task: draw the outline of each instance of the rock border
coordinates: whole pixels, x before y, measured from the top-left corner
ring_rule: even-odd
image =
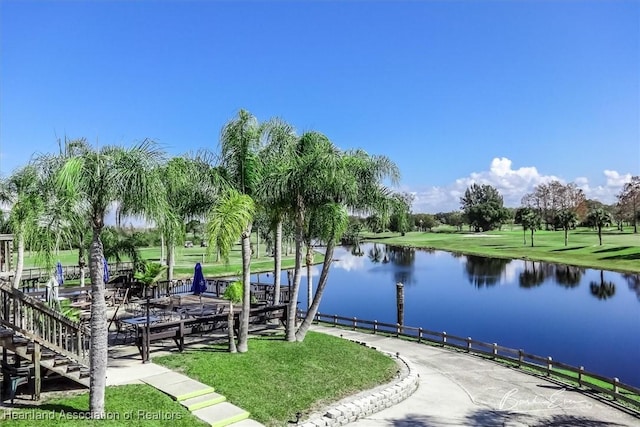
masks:
[[[343,399],[326,408],[321,412],[312,414],[308,419],[297,424],[302,427],[315,427],[342,426],[392,406],[404,400],[413,394],[419,385],[419,375],[414,367],[397,353],[393,353],[377,350],[382,353],[386,354],[395,359],[399,366],[399,377],[391,382]],[[351,340],[362,345],[367,344]],[[376,350],[375,346],[367,346]]]

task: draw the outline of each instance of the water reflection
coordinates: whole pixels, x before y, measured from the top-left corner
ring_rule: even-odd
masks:
[[[628,284],[630,290],[636,293],[638,300],[640,300],[640,274],[622,274],[622,276]]]
[[[590,283],[590,290],[592,295],[601,300],[605,300],[614,296],[616,289],[615,284],[611,281],[604,281],[604,271],[600,269],[600,282],[592,281]]]
[[[472,255],[467,255],[466,258],[465,269],[469,282],[473,284],[478,288],[492,286],[499,283],[507,265],[512,261],[508,259],[490,258]]]
[[[545,263],[533,261],[524,261],[524,269],[519,276],[519,285],[523,288],[533,288],[541,285],[549,277],[554,273],[553,265]]]
[[[585,272],[584,268],[566,265],[555,265],[555,278],[556,282],[560,285],[568,288],[572,288],[576,287],[580,284],[582,277]]]

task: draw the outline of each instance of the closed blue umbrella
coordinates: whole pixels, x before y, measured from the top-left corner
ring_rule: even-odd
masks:
[[[103,257],[103,278],[105,283],[107,283],[109,279],[109,269],[108,264],[106,258]]]
[[[205,292],[207,289],[206,281],[203,275],[202,271],[202,267],[200,263],[195,264],[195,270],[194,275],[193,282],[191,290],[195,295],[198,295]]]

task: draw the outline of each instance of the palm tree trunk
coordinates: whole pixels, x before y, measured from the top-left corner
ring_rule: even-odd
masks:
[[[161,246],[160,261],[159,261],[161,265],[164,265],[165,259],[165,244],[164,233],[161,233],[160,236],[161,242]]]
[[[167,280],[172,282],[173,278],[175,259],[175,244],[172,242],[167,242]]]
[[[299,291],[302,263],[303,238],[304,226],[304,215],[300,208],[296,214],[295,247],[295,255],[294,278],[293,283],[290,287],[286,331],[286,340],[291,342],[296,341],[295,330],[297,311],[297,302]]]
[[[280,303],[281,270],[282,258],[282,220],[279,220],[277,224],[276,224],[274,240],[275,240],[274,257],[274,294],[273,305]]]
[[[307,332],[311,325],[316,314],[317,314],[322,296],[328,280],[328,275],[333,256],[335,241],[333,238],[328,240],[322,269],[313,301],[301,325],[295,335],[295,339],[298,341],[303,341]]]
[[[599,244],[601,247],[602,243],[602,237],[601,235],[602,227],[601,225],[597,225],[597,228],[599,240]]]
[[[531,232],[531,247],[534,247],[534,230],[532,227]]]
[[[238,342],[238,352],[243,353],[248,351],[248,335],[249,323],[250,301],[251,297],[250,292],[251,288],[250,279],[250,270],[251,252],[250,243],[251,229],[252,225],[250,223],[242,236],[242,261],[243,283],[243,306],[240,318],[240,324]]]
[[[80,286],[83,287],[85,286],[85,269],[86,265],[85,258],[85,249],[83,245],[84,237],[84,233],[80,233],[80,244],[78,250],[78,264],[80,272]]]
[[[307,309],[308,311],[312,303],[313,294],[312,273],[313,255],[310,243],[307,247],[306,261],[307,283]]]
[[[229,353],[237,353],[237,349],[235,341],[234,332],[234,312],[233,305],[232,301],[229,302],[228,325]]]
[[[567,246],[568,246],[568,228],[565,228],[564,233],[564,245]]]
[[[256,250],[255,259],[258,259],[260,256],[260,243],[259,228],[256,233]]]
[[[25,248],[24,235],[22,228],[17,235],[17,248],[16,267],[14,277],[13,287],[17,289],[20,285],[24,266],[24,252]]]
[[[94,227],[90,253],[89,266],[90,272],[92,297],[90,327],[91,331],[90,348],[90,371],[89,410],[92,418],[104,418],[107,358],[108,354],[108,339],[106,305],[104,291],[103,262],[103,247],[100,239],[101,227]]]

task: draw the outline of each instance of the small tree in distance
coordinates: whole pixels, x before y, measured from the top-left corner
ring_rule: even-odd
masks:
[[[234,334],[234,310],[233,305],[243,301],[243,285],[241,281],[235,281],[226,288],[222,298],[229,301],[228,326],[229,352],[232,353],[236,353],[237,351]]]
[[[597,208],[590,212],[587,218],[588,223],[597,228],[598,235],[599,239],[599,245],[602,245],[602,227],[606,226],[611,223],[612,219],[611,214],[607,211],[601,208]]]
[[[556,222],[564,231],[564,246],[568,246],[568,237],[569,229],[575,228],[578,218],[576,213],[572,210],[564,209],[559,212],[556,218]]]

